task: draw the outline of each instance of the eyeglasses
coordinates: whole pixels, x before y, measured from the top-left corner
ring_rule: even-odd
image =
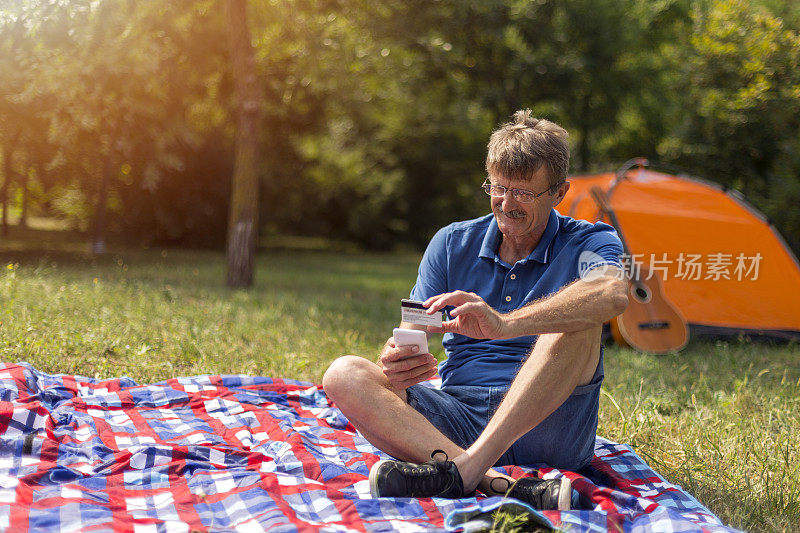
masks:
[[[510,192],[514,199],[522,203],[528,203],[532,202],[541,196],[551,191],[554,187],[550,187],[539,194],[529,190],[516,188],[509,188],[499,185],[491,184],[487,178],[482,185],[482,187],[487,195],[500,198],[505,196],[506,192]]]

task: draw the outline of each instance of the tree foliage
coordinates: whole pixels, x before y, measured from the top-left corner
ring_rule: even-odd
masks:
[[[800,173],[800,35],[764,8],[755,6],[744,0],[715,0],[706,8],[698,7],[693,12],[694,29],[688,46],[678,51],[684,69],[677,85],[685,109],[674,119],[675,127],[662,144],[665,155],[685,167],[699,169],[719,182],[741,191],[770,215],[796,248],[800,249]]]
[[[659,159],[742,191],[773,219],[795,248],[800,250],[800,145],[798,117],[800,113],[800,10],[789,0],[489,0],[485,1],[427,0],[272,0],[250,3],[250,26],[261,87],[260,217],[262,232],[316,235],[353,240],[373,248],[387,248],[400,241],[423,245],[435,229],[453,219],[480,215],[487,207],[480,190],[486,141],[491,130],[522,106],[562,124],[572,133],[574,169],[608,169],[636,154]],[[9,0],[0,7],[0,170],[10,201],[18,208],[23,188],[33,211],[66,216],[88,230],[108,208],[105,227],[117,238],[140,242],[220,246],[224,241],[234,150],[235,112],[223,0]]]

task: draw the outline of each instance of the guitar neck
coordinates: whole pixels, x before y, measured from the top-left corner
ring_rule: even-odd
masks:
[[[609,208],[609,210],[604,212],[607,216],[611,224],[615,229],[622,244],[624,253],[629,256],[631,255],[630,250],[619,222],[615,212]]]
[[[630,279],[635,280],[635,276],[636,270],[633,266],[632,261],[633,261],[631,252],[626,240],[620,224],[615,212],[611,206],[609,199],[603,190],[596,186],[594,186],[589,190],[602,213],[606,215],[617,233],[622,245],[624,254],[631,259],[631,263],[627,267]]]

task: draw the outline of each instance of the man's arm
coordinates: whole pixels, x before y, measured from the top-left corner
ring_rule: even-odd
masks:
[[[577,280],[550,296],[533,302],[523,307],[505,314],[498,313],[475,294],[461,291],[446,293],[428,299],[425,304],[430,314],[438,312],[448,305],[456,308],[449,313],[452,319],[443,323],[441,328],[428,328],[433,332],[452,332],[475,338],[497,339],[549,333],[576,332],[599,325],[624,311],[627,305],[627,284],[620,269],[607,266],[604,274]]]
[[[585,279],[580,279],[565,287],[555,294],[508,313],[506,320],[507,329],[503,332],[504,338],[560,332],[576,332],[604,323],[624,311],[628,304],[627,289],[628,285],[618,268],[612,267],[613,271],[601,276]]]

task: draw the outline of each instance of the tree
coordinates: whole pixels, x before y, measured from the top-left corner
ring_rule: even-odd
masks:
[[[229,246],[231,284],[245,286],[252,280],[252,258],[258,230],[349,239],[371,248],[389,248],[401,240],[423,245],[435,229],[450,221],[485,213],[486,203],[478,187],[484,176],[485,143],[491,130],[522,106],[562,124],[573,134],[573,168],[610,167],[634,154],[658,157],[744,190],[789,236],[800,235],[800,216],[790,203],[800,201],[797,95],[797,36],[800,8],[788,0],[666,0],[462,1],[394,0],[290,0],[249,3],[239,0],[103,0],[6,0],[0,10],[0,147],[3,156],[1,192],[13,205],[21,185],[32,208],[47,201],[85,226],[91,221],[98,251],[108,231],[129,242]]]
[[[226,0],[225,5],[228,24],[231,62],[237,104],[236,115],[236,150],[228,227],[227,252],[228,269],[227,282],[230,287],[246,287],[252,285],[254,258],[258,229],[259,159],[261,132],[261,95],[247,18],[247,0]]]
[[[0,147],[2,151],[3,168],[3,183],[0,189],[0,204],[2,204],[2,236],[8,236],[8,221],[9,193],[13,178],[13,159],[19,148],[18,143],[22,133],[26,112],[32,110],[25,105],[31,81],[30,72],[22,65],[24,54],[23,48],[26,43],[26,27],[19,2],[12,2],[0,19],[0,70],[3,74],[0,78]]]
[[[742,192],[776,222],[795,249],[800,248],[800,216],[796,207],[800,202],[800,59],[800,34],[785,27],[782,20],[744,0],[714,0],[707,9],[697,8],[693,12],[694,30],[689,47],[679,51],[684,71],[674,90],[683,96],[680,114],[675,117],[673,134],[663,142],[661,149],[667,158]]]
[[[9,68],[9,72],[26,74],[20,83],[13,75],[0,82],[0,122],[10,115],[9,122],[20,130],[14,149],[39,166],[49,168],[47,186],[73,188],[91,207],[93,250],[103,252],[107,228],[124,229],[129,240],[174,232],[158,232],[153,226],[168,220],[183,196],[176,190],[177,200],[160,195],[154,202],[152,192],[158,189],[167,175],[179,182],[194,181],[193,176],[178,175],[187,160],[193,160],[207,133],[219,128],[227,112],[214,101],[225,94],[216,80],[221,79],[222,50],[213,49],[223,26],[221,17],[208,23],[207,11],[213,0],[136,3],[129,0],[111,0],[101,3],[76,0],[69,2],[17,2],[0,13],[0,37],[14,37],[13,53],[1,55],[0,61],[16,61],[19,68]],[[191,226],[195,219],[210,216],[202,202],[197,214],[178,221],[178,225]],[[152,200],[147,209],[141,210],[140,196]],[[223,119],[206,119],[220,114]],[[14,128],[3,128],[9,135]]]

